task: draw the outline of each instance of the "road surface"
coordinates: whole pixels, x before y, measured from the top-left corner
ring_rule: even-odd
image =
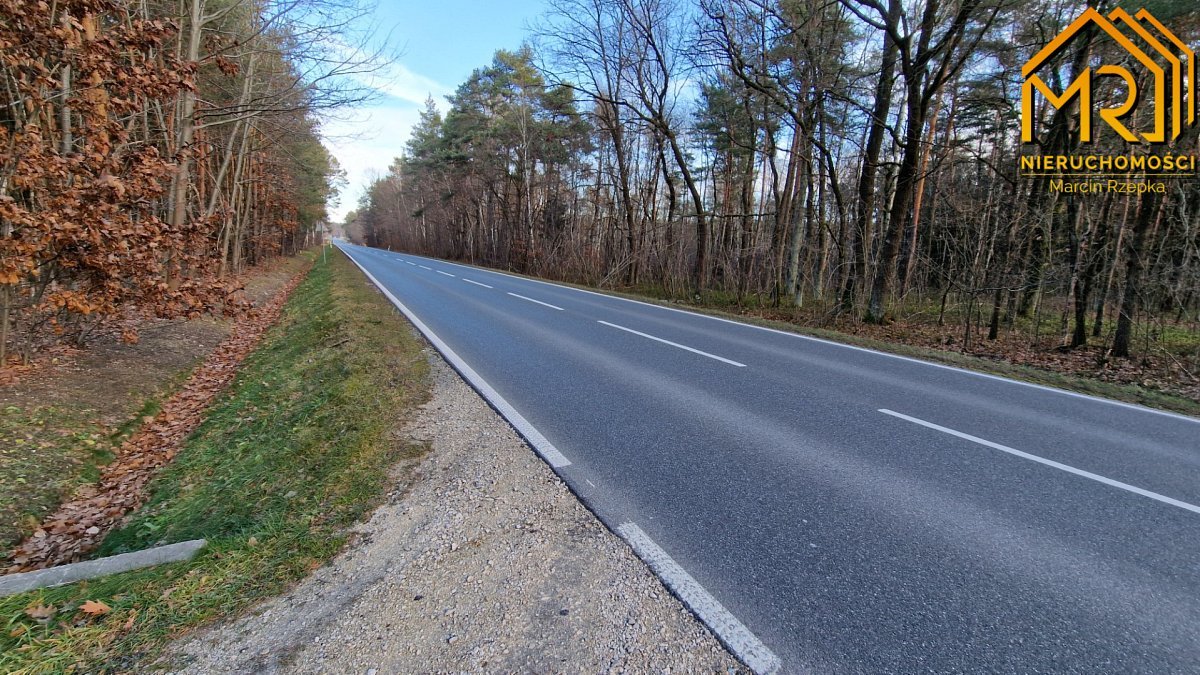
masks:
[[[743,661],[762,672],[1199,672],[1200,657],[1200,420],[432,259],[342,244],[343,250],[375,280],[610,527],[617,530]]]

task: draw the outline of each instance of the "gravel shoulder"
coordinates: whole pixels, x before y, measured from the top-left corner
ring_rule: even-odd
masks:
[[[728,672],[745,670],[632,553],[626,544],[603,526],[500,417],[430,349],[433,397],[399,434],[430,445],[430,452],[416,468],[397,468],[397,490],[356,532],[355,544],[287,593],[224,625],[209,627],[174,644],[153,667],[195,673],[530,671]]]

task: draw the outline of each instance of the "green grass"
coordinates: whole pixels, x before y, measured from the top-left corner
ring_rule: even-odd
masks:
[[[8,550],[36,528],[45,516],[55,510],[63,499],[81,484],[93,482],[99,478],[101,466],[112,460],[114,450],[126,436],[120,433],[110,435],[96,422],[91,410],[54,406],[8,406],[0,409],[0,552]]]
[[[153,654],[167,641],[191,627],[238,612],[264,597],[277,594],[340,551],[348,528],[379,503],[394,466],[411,466],[426,448],[392,439],[391,432],[405,413],[427,399],[428,369],[420,344],[382,296],[373,290],[342,255],[330,255],[326,264],[319,261],[289,301],[280,322],[245,364],[230,390],[216,404],[173,463],[151,483],[151,500],[122,528],[108,535],[98,556],[200,537],[210,542],[196,560],[0,599],[0,672],[31,673],[125,670]],[[78,609],[85,600],[104,601],[113,611],[93,619]],[[54,607],[56,614],[43,623],[28,615],[27,608]]]

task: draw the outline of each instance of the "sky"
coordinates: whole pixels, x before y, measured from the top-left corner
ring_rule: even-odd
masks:
[[[398,56],[371,84],[382,95],[371,105],[344,112],[321,126],[326,145],[347,174],[348,183],[329,215],[334,222],[341,222],[347,212],[355,208],[365,187],[376,177],[384,175],[395,157],[400,155],[427,97],[433,96],[443,114],[447,107],[445,100],[474,70],[490,63],[496,50],[518,48],[528,35],[524,28],[544,11],[544,0],[378,0],[372,24],[381,44],[386,38]]]

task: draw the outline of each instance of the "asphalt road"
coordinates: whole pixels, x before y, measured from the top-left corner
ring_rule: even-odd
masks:
[[[471,373],[577,493],[609,526],[622,533],[721,637],[758,670],[789,672],[1200,672],[1200,420],[1155,411],[417,256],[344,245],[344,249]]]

